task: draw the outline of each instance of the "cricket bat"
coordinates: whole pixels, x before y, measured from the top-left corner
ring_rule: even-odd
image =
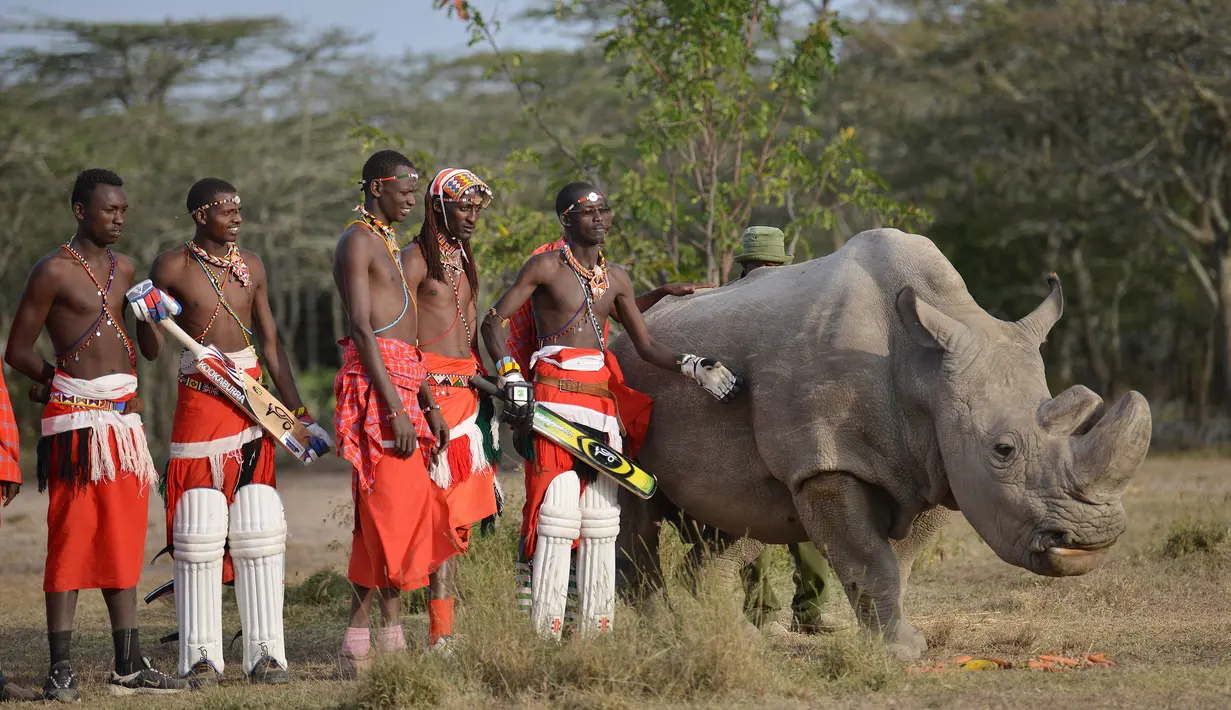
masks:
[[[532,421],[532,430],[558,444],[595,469],[613,478],[620,485],[641,499],[650,499],[657,489],[657,479],[619,452],[580,429],[574,424],[536,403]],[[504,394],[498,386],[486,378],[476,375],[470,381],[472,386],[484,393],[503,400]]]
[[[214,346],[206,346],[197,342],[181,329],[175,321],[169,317],[158,323],[195,356],[195,368],[215,387],[238,406],[249,417],[269,433],[297,459],[304,462],[307,453],[310,435],[306,428],[291,411],[256,380],[233,362]]]

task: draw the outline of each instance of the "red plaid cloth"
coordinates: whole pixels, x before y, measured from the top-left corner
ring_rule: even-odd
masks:
[[[359,358],[358,351],[351,338],[347,337],[337,342],[344,347],[344,361],[335,379],[334,389],[336,404],[334,420],[337,436],[337,454],[351,462],[353,467],[353,491],[357,495],[360,490],[370,493],[375,482],[375,467],[385,453],[382,441],[392,439],[392,428],[387,418],[391,411],[376,392]],[[419,388],[427,373],[418,347],[393,339],[377,338],[381,356],[390,377],[415,428],[418,439],[417,455],[423,455],[426,466],[431,448],[435,443],[418,401]]]
[[[21,475],[19,467],[19,434],[4,378],[0,367],[0,482],[21,482]]]
[[[530,358],[537,349],[537,332],[531,300],[527,300],[510,319],[510,334],[506,342],[507,353],[517,362],[523,373],[530,373]],[[529,259],[546,251],[559,250],[564,244],[564,238],[562,237],[554,242],[542,245],[533,251]],[[603,324],[603,338],[606,343],[609,338],[609,321]]]

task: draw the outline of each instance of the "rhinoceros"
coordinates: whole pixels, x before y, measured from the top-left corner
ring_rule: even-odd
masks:
[[[645,364],[624,335],[611,345],[631,386],[654,397],[649,431],[637,459],[659,479],[659,492],[650,501],[624,499],[621,569],[657,574],[658,522],[678,511],[735,539],[761,541],[745,551],[741,564],[755,556],[763,544],[810,540],[825,549],[863,628],[877,634],[902,659],[915,659],[926,650],[926,639],[904,619],[901,593],[913,559],[952,511],[960,511],[1001,560],[1044,576],[1083,575],[1096,567],[1126,528],[1122,491],[1148,451],[1152,415],[1142,394],[1130,390],[1099,418],[1102,397],[1080,384],[1051,397],[1039,348],[1064,309],[1059,277],[1048,275],[1050,293],[1034,311],[1017,322],[999,321],[974,302],[960,275],[930,239],[892,229],[862,231],[829,256],[790,266],[761,269],[719,288],[662,301],[644,315],[652,336],[669,348],[711,356],[745,377],[745,391],[733,402],[719,403],[684,378]]]

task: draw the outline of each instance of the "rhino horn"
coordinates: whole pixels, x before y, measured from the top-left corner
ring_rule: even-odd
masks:
[[[1057,274],[1049,272],[1046,276],[1050,289],[1049,294],[1041,304],[1032,312],[1017,322],[1017,326],[1036,342],[1042,344],[1052,328],[1061,316],[1063,311],[1064,301],[1060,280]]]
[[[1103,401],[1101,397],[1083,385],[1074,385],[1057,396],[1041,405],[1038,411],[1037,416],[1040,426],[1050,434],[1061,436],[1073,435],[1087,423]]]
[[[953,354],[963,349],[972,340],[972,334],[967,326],[941,312],[923,301],[919,300],[913,287],[905,286],[899,292],[896,299],[896,306],[901,320],[911,338],[920,346],[943,350],[948,353]]]
[[[1129,480],[1146,455],[1150,442],[1152,419],[1148,403],[1140,393],[1132,391],[1122,397],[1108,413],[1087,433],[1074,439],[1073,454],[1079,473],[1079,485],[1085,490],[1118,495],[1123,492]]]

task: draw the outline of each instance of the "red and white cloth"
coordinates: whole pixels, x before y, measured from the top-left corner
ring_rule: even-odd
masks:
[[[140,415],[116,409],[115,405],[132,401],[138,388],[135,375],[115,374],[89,380],[75,379],[58,370],[51,383],[51,400],[44,409],[39,454],[40,489],[45,483],[49,498],[47,515],[48,537],[43,591],[50,593],[84,589],[127,589],[139,581],[148,519],[147,493],[157,477],[147,446]]]
[[[158,475],[149,451],[140,414],[85,406],[78,406],[69,401],[57,401],[57,394],[86,401],[92,400],[113,403],[127,402],[135,398],[138,378],[129,374],[115,374],[89,380],[74,378],[57,369],[51,383],[52,401],[45,407],[41,425],[42,437],[49,437],[66,432],[87,429],[91,432],[88,463],[90,483],[115,480],[119,470],[135,474],[143,487],[156,483]],[[108,442],[111,434],[115,436],[116,457],[112,456]]]
[[[605,385],[615,399],[584,393],[570,392],[535,381],[534,391],[536,403],[569,421],[605,433],[610,445],[634,455],[644,438],[652,406],[651,398],[627,387],[616,359],[608,352],[565,346],[549,346],[536,351],[530,358],[535,379],[546,376],[592,386]],[[538,513],[551,481],[565,471],[575,470],[576,464],[573,454],[537,433],[534,438],[534,460],[525,466],[526,502],[524,506],[521,532],[524,560],[532,559],[536,542]],[[585,490],[586,482],[583,477],[581,491]],[[621,423],[625,432],[621,436]]]
[[[185,349],[180,358],[176,413],[170,446],[170,459],[208,459],[213,488],[223,491],[228,460],[240,464],[244,446],[265,436],[265,430],[253,421],[196,369],[194,356]],[[249,348],[225,354],[237,367],[258,378],[261,372],[256,356]]]
[[[359,357],[357,348],[351,338],[347,337],[337,342],[344,347],[344,361],[335,379],[335,427],[337,435],[337,454],[351,462],[353,469],[353,488],[356,496],[360,490],[370,492],[376,480],[376,466],[385,455],[385,434],[391,435],[390,410],[376,391]],[[418,401],[418,393],[427,371],[417,347],[396,339],[377,338],[380,354],[390,378],[415,429],[419,445],[414,455],[424,456],[424,466],[435,442]]]

